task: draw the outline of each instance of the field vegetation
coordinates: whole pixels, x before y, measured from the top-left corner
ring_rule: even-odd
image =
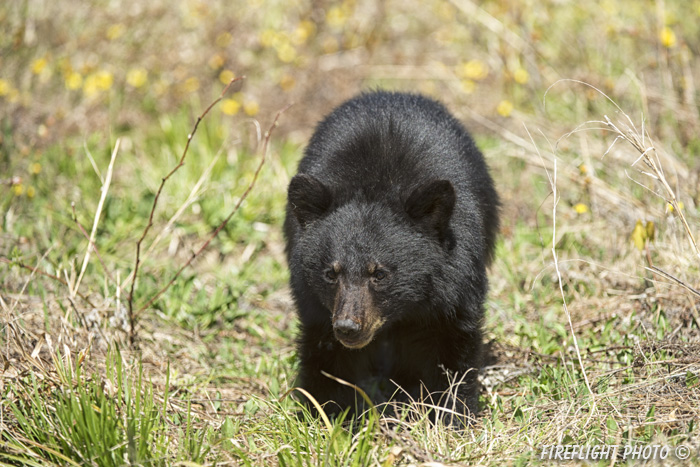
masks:
[[[0,311],[0,465],[515,465],[540,464],[545,445],[670,446],[666,464],[683,464],[675,449],[686,446],[691,462],[700,462],[700,12],[700,1],[424,0],[114,1],[19,0],[0,3]],[[429,423],[419,405],[406,407],[402,419],[384,420],[371,411],[354,423],[309,416],[294,399],[296,318],[289,294],[281,228],[287,185],[317,120],[333,107],[361,90],[379,88],[421,92],[442,100],[470,128],[489,163],[504,204],[485,324],[491,359],[483,373],[482,412],[474,427],[461,433]],[[637,463],[620,452],[600,465]]]

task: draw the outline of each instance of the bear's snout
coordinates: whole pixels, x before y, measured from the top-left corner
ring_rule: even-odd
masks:
[[[334,331],[336,335],[340,338],[351,340],[361,331],[361,326],[353,320],[349,319],[344,319],[335,322],[333,326]]]
[[[336,297],[332,320],[334,335],[343,346],[353,349],[360,349],[371,342],[376,332],[383,323],[370,295],[367,284],[353,284],[341,282]]]

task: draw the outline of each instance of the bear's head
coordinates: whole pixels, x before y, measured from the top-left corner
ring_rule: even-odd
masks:
[[[420,319],[427,309],[435,289],[433,281],[445,265],[446,252],[451,248],[452,236],[449,223],[456,200],[455,190],[448,180],[433,180],[389,197],[379,197],[380,201],[361,196],[342,200],[317,178],[307,174],[298,174],[291,181],[288,193],[289,207],[300,228],[292,254],[300,273],[321,304],[328,310],[335,337],[347,348],[358,349],[366,346],[387,323],[409,319]]]

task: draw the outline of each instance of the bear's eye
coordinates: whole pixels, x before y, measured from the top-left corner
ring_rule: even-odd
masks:
[[[334,283],[337,281],[338,275],[336,271],[332,269],[327,269],[324,274],[324,278],[330,283]]]
[[[373,274],[372,276],[375,281],[379,281],[385,279],[387,275],[386,272],[380,269],[377,269]]]

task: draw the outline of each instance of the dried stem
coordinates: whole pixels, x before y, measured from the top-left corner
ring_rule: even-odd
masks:
[[[111,182],[114,164],[120,145],[120,139],[117,139],[111,157],[106,176],[101,188],[101,194],[95,214],[91,233],[88,239],[88,245],[86,249],[81,270],[72,293],[74,294],[79,287],[89,262],[91,248],[91,244],[94,248],[95,239],[101,213]]]
[[[61,278],[57,276],[53,275],[42,270],[37,267],[33,267],[20,262],[13,261],[9,259],[4,257],[0,257],[0,262],[10,265],[15,265],[21,268],[25,269],[29,271],[49,278],[60,283],[65,286],[70,288],[68,282]],[[80,292],[76,291],[76,295],[86,302],[89,306],[94,308],[95,306],[87,297]]]
[[[672,206],[675,213],[680,219],[686,232],[688,240],[696,257],[700,260],[700,249],[684,214],[681,209],[676,194],[667,181],[660,165],[652,155],[653,153],[658,161],[657,151],[642,124],[642,130],[638,130],[631,119],[614,100],[597,87],[583,81],[570,79],[563,79],[557,81],[548,88],[543,98],[545,103],[548,92],[556,85],[561,82],[572,82],[586,86],[594,90],[610,102],[625,119],[618,125],[614,124],[608,116],[604,116],[604,121],[593,121],[588,123],[603,124],[605,128],[618,135],[616,139],[622,139],[628,142],[641,154],[631,165],[633,166],[641,160],[651,169],[651,173],[641,171],[646,175],[659,181],[668,195],[664,199]],[[584,124],[564,137],[577,131],[589,129]]]
[[[700,291],[699,291],[671,274],[657,267],[652,265],[652,266],[644,268],[652,272],[660,275],[674,282],[680,286],[684,288],[698,297],[700,297]]]
[[[551,176],[542,159],[545,171],[552,189],[553,204],[552,211],[552,246],[551,250],[561,296],[564,310],[567,318],[577,357],[589,394],[593,395],[593,392],[582,359],[574,327],[568,307],[563,287],[563,282],[559,266],[558,256],[556,250],[557,239],[556,238],[556,215],[558,202],[557,183],[557,159],[553,157],[553,176]],[[542,156],[527,127],[525,129],[541,160]]]
[[[196,133],[200,123],[203,119],[215,105],[223,99],[223,97],[234,83],[245,77],[239,77],[231,80],[222,91],[219,97],[212,102],[197,119],[190,134],[188,135],[186,144],[178,164],[161,180],[161,183],[156,193],[150,213],[148,222],[141,236],[137,242],[136,247],[135,263],[132,275],[132,281],[128,298],[128,306],[130,330],[130,340],[132,344],[135,342],[135,319],[133,305],[134,294],[135,290],[140,263],[141,245],[153,225],[154,214],[162,191],[166,182],[177,170],[183,166],[190,146],[191,141]]]
[[[563,282],[559,268],[558,257],[556,251],[556,211],[558,202],[556,181],[557,171],[556,158],[554,162],[553,178],[551,183],[553,194],[552,242],[552,252],[553,260],[557,276],[560,293],[562,297],[563,307],[567,317],[578,361],[588,390],[589,394],[593,395],[587,373],[583,364],[582,359],[570,313],[568,309],[567,303],[563,287]]]
[[[162,288],[137,311],[137,315],[146,309],[166,291],[170,288],[183,271],[208,247],[210,243],[228,223],[236,213],[255,185],[261,170],[266,160],[266,154],[273,129],[277,126],[278,120],[283,112],[287,110],[291,105],[288,105],[277,113],[273,122],[265,135],[260,162],[257,167],[252,180],[232,210],[227,216],[212,233],[206,241],[195,251],[191,255],[188,261],[180,268],[169,282]]]
[[[644,134],[640,137],[639,133],[632,127],[625,125],[623,129],[614,124],[607,115],[605,121],[606,125],[619,135],[619,138],[623,139],[632,145],[641,155],[632,165],[634,165],[641,160],[651,169],[651,173],[642,172],[659,181],[664,189],[667,195],[665,199],[673,208],[674,212],[680,219],[685,229],[688,240],[697,258],[700,259],[700,249],[678,201],[676,194],[666,179],[662,169],[651,154],[656,154],[656,149],[651,142],[650,138],[645,138],[649,140],[648,145],[644,141]]]
[[[86,231],[78,219],[75,207],[75,203],[73,201],[71,204],[74,220],[77,226],[83,235],[89,243],[89,245],[93,250],[105,273],[112,282],[115,282],[113,277],[107,268],[102,259],[100,254],[94,241]]]

